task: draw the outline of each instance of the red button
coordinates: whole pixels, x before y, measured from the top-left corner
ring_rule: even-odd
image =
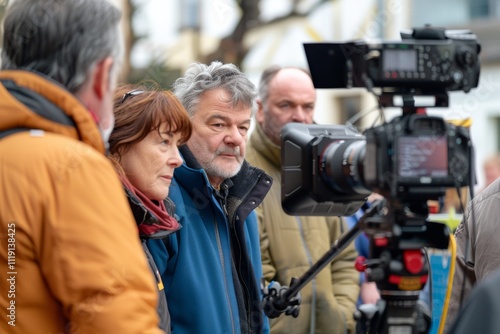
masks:
[[[388,280],[390,284],[397,285],[399,285],[401,282],[401,276],[395,275],[389,275],[389,276]]]
[[[376,247],[384,247],[388,245],[388,238],[384,237],[374,237],[374,243]]]
[[[424,264],[423,257],[420,250],[406,250],[403,254],[403,260],[405,267],[407,271],[413,274],[417,274],[421,272],[423,268]]]
[[[362,256],[358,256],[356,260],[355,261],[355,269],[360,272],[364,272],[364,271],[366,268],[366,258]]]

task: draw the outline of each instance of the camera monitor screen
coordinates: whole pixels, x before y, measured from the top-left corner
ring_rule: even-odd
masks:
[[[383,71],[402,71],[417,72],[417,50],[413,49],[384,49],[383,54]]]
[[[403,136],[398,138],[397,154],[398,162],[398,173],[400,177],[411,178],[429,177],[432,178],[444,178],[448,176],[448,145],[446,136],[432,136]]]

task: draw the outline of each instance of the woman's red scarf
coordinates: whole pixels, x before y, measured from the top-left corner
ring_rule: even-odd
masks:
[[[148,198],[138,189],[132,185],[126,177],[122,176],[120,178],[125,187],[153,214],[156,219],[143,222],[138,222],[138,226],[141,236],[149,236],[162,231],[176,231],[180,226],[176,219],[167,212],[164,201],[161,201],[157,204]]]

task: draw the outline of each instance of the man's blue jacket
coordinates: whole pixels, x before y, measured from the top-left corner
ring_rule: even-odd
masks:
[[[177,206],[176,213],[182,228],[164,240],[149,240],[148,245],[162,276],[171,317],[173,334],[269,333],[268,321],[260,307],[261,295],[259,281],[262,276],[260,245],[256,215],[253,211],[260,203],[271,187],[272,181],[271,177],[261,170],[251,166],[245,161],[239,173],[232,178],[224,181],[219,192],[210,185],[206,173],[201,169],[188,148],[184,145],[181,149],[185,164],[175,170],[169,196]]]

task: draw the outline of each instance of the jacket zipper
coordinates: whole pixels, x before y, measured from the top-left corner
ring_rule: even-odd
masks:
[[[232,307],[227,289],[228,284],[227,281],[225,267],[225,262],[221,244],[220,236],[218,228],[218,223],[214,213],[214,221],[217,244],[218,249],[220,258],[222,265],[222,267],[224,282],[226,299],[229,306],[230,317],[231,321],[232,333],[235,333],[235,327],[233,315]]]

